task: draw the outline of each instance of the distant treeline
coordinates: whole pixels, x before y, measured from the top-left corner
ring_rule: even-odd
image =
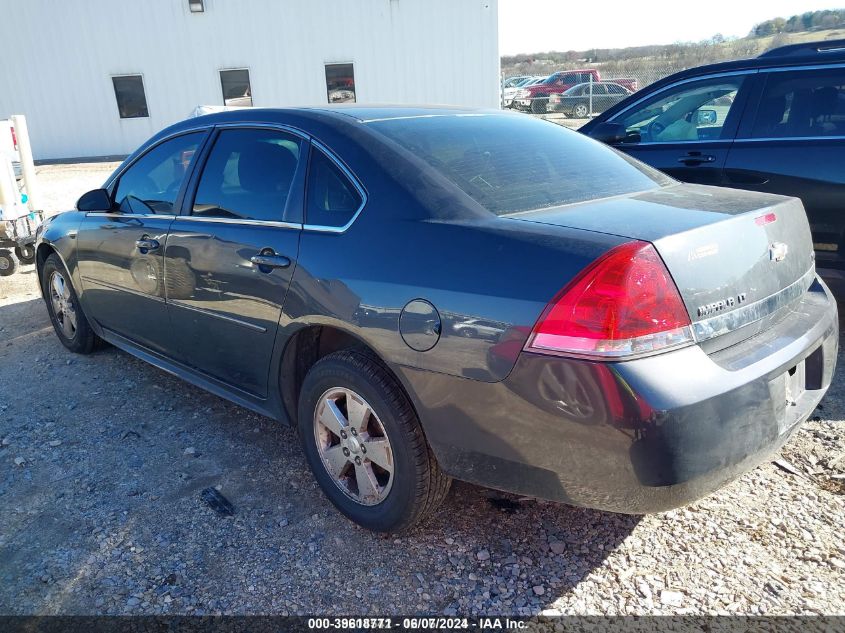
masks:
[[[823,29],[837,28],[845,25],[845,10],[841,9],[834,10],[824,10],[808,12],[798,15],[794,15],[786,19],[781,17],[776,18],[762,22],[754,26],[750,33],[751,37],[761,37],[783,33],[793,33]]]
[[[757,24],[746,38],[726,37],[720,34],[699,42],[681,42],[665,45],[655,45],[620,48],[596,48],[587,50],[554,51],[506,56],[501,57],[502,76],[506,77],[518,75],[546,75],[559,70],[589,67],[599,68],[604,78],[625,77],[636,77],[641,87],[677,71],[695,66],[737,59],[754,57],[769,49],[798,41],[806,41],[808,36],[798,33],[820,31],[819,39],[838,38],[845,37],[845,33],[834,30],[842,26],[845,31],[845,9],[808,12],[788,18],[777,18]]]
[[[759,42],[751,38],[740,38],[726,39],[719,34],[704,42],[632,47],[617,49],[593,49],[586,51],[552,52],[501,57],[502,76],[527,75],[547,75],[558,70],[591,67],[599,68],[604,78],[637,77],[640,88],[679,70],[710,63],[757,56],[764,48]]]

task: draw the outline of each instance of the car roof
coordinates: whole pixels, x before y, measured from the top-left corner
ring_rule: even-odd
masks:
[[[183,132],[219,125],[247,124],[270,124],[283,125],[298,129],[308,134],[316,135],[319,130],[337,132],[354,126],[362,131],[367,128],[366,123],[393,119],[485,114],[489,115],[507,116],[511,114],[498,109],[487,109],[440,105],[327,105],[275,108],[264,108],[246,107],[189,118],[178,122],[160,131],[140,146],[133,155],[166,137]]]
[[[613,85],[622,86],[614,81],[594,81],[592,82],[582,82],[574,85],[570,90],[581,86],[594,85]]]
[[[374,121],[415,117],[478,114],[504,114],[501,110],[442,105],[321,105],[310,106],[275,108],[263,108],[251,107],[212,113],[196,117],[189,118],[174,124],[163,130],[155,136],[171,135],[180,131],[221,124],[244,123],[261,123],[292,124],[292,120],[320,122],[335,127],[357,122],[365,123]]]

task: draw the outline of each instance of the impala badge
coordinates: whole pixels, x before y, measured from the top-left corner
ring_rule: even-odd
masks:
[[[775,242],[770,245],[769,250],[770,260],[775,262],[779,262],[785,259],[788,252],[788,245],[784,243]]]

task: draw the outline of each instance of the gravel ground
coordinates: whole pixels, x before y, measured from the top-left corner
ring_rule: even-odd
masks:
[[[0,285],[0,614],[321,613],[332,614],[424,613],[431,614],[845,614],[845,542],[842,537],[845,490],[845,384],[837,380],[812,420],[801,428],[778,456],[782,465],[765,464],[710,497],[677,511],[642,517],[618,515],[517,498],[456,482],[443,508],[431,521],[400,537],[379,537],[358,528],[339,515],[320,493],[307,468],[293,431],[199,390],[111,347],[86,358],[67,353],[53,334],[30,266]],[[54,211],[69,205],[82,191],[102,183],[110,165],[41,167],[41,186]],[[201,490],[215,486],[235,507],[234,516],[220,516],[200,499]]]

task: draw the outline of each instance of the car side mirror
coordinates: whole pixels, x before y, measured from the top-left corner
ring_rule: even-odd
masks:
[[[604,122],[599,124],[588,134],[594,139],[610,145],[614,145],[622,143],[639,142],[640,138],[638,133],[628,133],[624,125],[618,123]]]
[[[715,109],[701,109],[697,111],[697,123],[700,125],[712,125],[716,124],[717,120],[717,113]]]
[[[80,197],[76,204],[76,210],[86,212],[108,212],[112,210],[112,205],[110,196],[107,190],[103,189],[96,189],[87,192]]]

